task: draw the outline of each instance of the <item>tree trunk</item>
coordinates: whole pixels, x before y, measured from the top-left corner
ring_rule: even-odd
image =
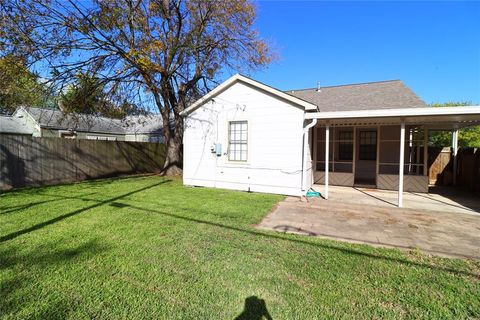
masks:
[[[176,137],[173,137],[167,140],[166,147],[166,156],[164,166],[161,173],[164,175],[170,175],[168,176],[178,175],[182,175],[182,149],[181,140]]]

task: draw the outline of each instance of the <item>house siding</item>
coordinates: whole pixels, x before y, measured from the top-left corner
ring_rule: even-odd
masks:
[[[301,196],[302,172],[303,125],[304,109],[240,82],[237,82],[208,102],[188,115],[185,121],[184,144],[184,184],[188,185],[213,187],[249,191],[275,193]],[[228,160],[228,122],[243,120],[248,121],[248,160],[244,162],[233,162]],[[221,155],[217,156],[211,149],[215,143],[220,143],[222,147]]]

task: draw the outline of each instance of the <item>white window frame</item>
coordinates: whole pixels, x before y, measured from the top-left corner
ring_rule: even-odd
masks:
[[[249,158],[250,154],[249,150],[250,144],[250,134],[249,136],[250,128],[250,122],[246,119],[234,119],[236,120],[231,120],[227,121],[227,161],[230,163],[239,163],[243,164],[248,163]],[[231,158],[232,153],[230,148],[232,143],[231,140],[231,124],[234,123],[245,123],[246,125],[246,139],[245,143],[239,142],[235,143],[238,144],[244,144],[246,149],[246,155],[245,159],[241,159],[241,150],[240,153],[240,160],[234,159]]]

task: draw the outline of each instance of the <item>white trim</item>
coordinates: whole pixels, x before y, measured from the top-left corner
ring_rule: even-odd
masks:
[[[398,207],[402,207],[403,205],[403,190],[404,180],[403,182],[404,176],[404,160],[405,138],[405,121],[402,119],[400,130],[400,151],[399,168],[399,172],[398,179],[399,177],[398,198]]]
[[[423,130],[424,128],[424,176],[428,176],[429,175],[428,170],[428,141],[429,131],[428,126],[424,125]]]
[[[222,156],[216,157],[217,159],[225,156],[224,164],[228,165],[232,165],[233,167],[238,166],[247,165],[245,166],[250,166],[251,162],[251,154],[250,150],[251,146],[251,122],[250,117],[240,116],[237,118],[227,117],[226,124],[226,135],[225,148],[222,152]],[[229,148],[230,136],[230,130],[229,130],[231,122],[241,122],[246,120],[247,124],[247,161],[234,160],[230,160]]]
[[[191,105],[180,113],[181,116],[185,116],[201,106],[202,105],[210,100],[217,95],[231,86],[235,83],[240,81],[267,92],[279,97],[283,99],[305,108],[305,110],[318,110],[317,106],[304,100],[298,98],[276,89],[254,80],[239,74],[235,74],[211,91],[196,101]]]
[[[315,118],[320,120],[339,119],[349,119],[372,118],[401,117],[429,116],[462,115],[480,115],[480,106],[463,106],[459,107],[438,107],[416,108],[386,109],[364,110],[330,112],[321,112],[305,113],[305,119],[311,119]]]
[[[302,174],[302,191],[304,191],[306,196],[307,188],[307,180],[306,182],[307,174],[307,169],[308,161],[307,156],[309,148],[309,132],[310,128],[315,128],[317,121],[318,120],[314,119],[309,124],[305,126],[304,130],[303,139],[303,153]],[[312,176],[312,178],[314,174],[314,170],[312,162],[312,155],[310,154],[311,171]],[[311,183],[308,187],[309,188],[311,187]]]
[[[454,129],[452,132],[452,139],[453,159],[453,185],[455,186],[457,183],[456,179],[457,177],[457,173],[458,163],[457,165],[458,159],[457,155],[458,151],[458,129]]]
[[[329,179],[329,134],[330,128],[328,122],[325,128],[325,166],[324,173],[325,171],[324,182],[324,198],[328,200],[329,194],[328,196],[329,189],[328,191]]]

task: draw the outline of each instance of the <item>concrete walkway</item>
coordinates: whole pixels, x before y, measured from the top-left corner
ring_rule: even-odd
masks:
[[[328,238],[357,243],[363,243],[378,246],[406,249],[416,248],[429,253],[442,256],[480,259],[480,216],[455,212],[446,212],[378,206],[360,203],[356,204],[340,202],[333,200],[317,200],[313,202],[303,202],[294,197],[288,197],[272,212],[263,219],[257,228]]]

